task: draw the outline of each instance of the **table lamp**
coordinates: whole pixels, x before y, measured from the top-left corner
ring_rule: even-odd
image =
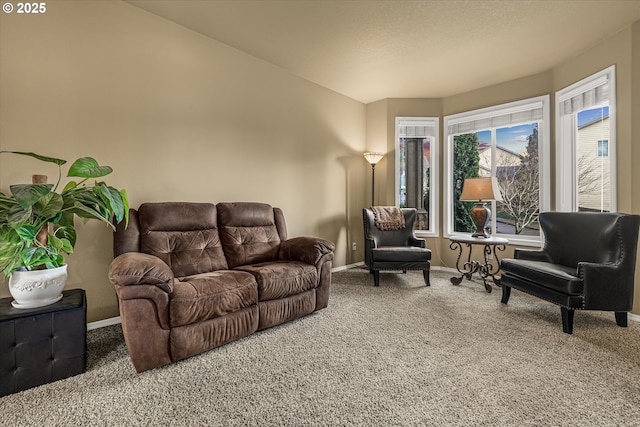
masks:
[[[501,201],[503,200],[499,191],[499,186],[495,177],[481,177],[477,178],[465,178],[463,185],[463,189],[460,197],[460,201],[472,201],[476,202],[475,206],[471,209],[470,214],[477,230],[473,233],[472,237],[479,238],[487,238],[491,237],[485,230],[486,225],[491,215],[490,209],[486,207],[484,202],[489,201]]]

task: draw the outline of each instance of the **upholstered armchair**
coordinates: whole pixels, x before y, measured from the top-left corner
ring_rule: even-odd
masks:
[[[502,303],[507,304],[512,287],[560,306],[564,333],[572,334],[573,329],[574,310],[593,310],[614,311],[617,325],[627,327],[627,312],[633,308],[634,279],[640,216],[616,213],[572,212],[547,212],[539,214],[539,222],[544,235],[544,244],[542,250],[515,250],[514,258],[501,260],[502,276]]]
[[[376,219],[373,208],[364,208],[363,212],[365,252],[365,262],[374,278],[374,285],[379,286],[380,270],[392,270],[405,272],[409,270],[422,270],[425,286],[430,286],[429,274],[430,270],[431,250],[427,249],[425,240],[416,238],[413,229],[417,214],[417,210],[413,208],[407,208],[399,209],[404,220],[402,226],[394,227],[383,227]]]

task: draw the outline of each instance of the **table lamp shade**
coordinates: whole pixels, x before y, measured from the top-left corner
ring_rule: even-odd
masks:
[[[476,205],[472,208],[470,214],[476,229],[472,236],[479,238],[487,238],[491,236],[486,233],[485,229],[491,215],[491,211],[484,205],[484,201],[490,201],[494,200],[499,201],[503,200],[500,193],[496,177],[482,177],[480,178],[466,178],[463,185],[463,190],[459,200],[464,201],[477,201]]]
[[[503,200],[500,193],[496,177],[481,177],[479,178],[465,178],[463,185],[463,190],[459,200],[464,201],[489,201],[494,200],[499,201]]]

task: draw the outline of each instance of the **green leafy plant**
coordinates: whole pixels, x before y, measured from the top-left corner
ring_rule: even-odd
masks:
[[[77,160],[69,167],[67,177],[80,178],[77,182],[72,180],[66,184],[62,190],[58,191],[62,175],[62,165],[66,164],[66,160],[42,156],[31,152],[0,151],[0,154],[9,153],[32,157],[41,161],[58,165],[59,173],[56,184],[19,184],[10,186],[10,196],[0,192],[0,269],[7,278],[14,269],[22,268],[27,270],[59,267],[65,264],[64,254],[72,254],[76,241],[76,231],[73,220],[76,216],[83,220],[98,219],[115,229],[112,219],[119,223],[124,220],[127,226],[129,209],[126,191],[113,188],[102,182],[88,180],[105,176],[112,172],[112,167],[99,165],[97,161],[90,157],[84,157]]]

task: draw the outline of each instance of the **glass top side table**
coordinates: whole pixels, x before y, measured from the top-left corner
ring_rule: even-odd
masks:
[[[486,292],[490,293],[492,290],[491,284],[486,280],[490,277],[495,285],[500,286],[500,279],[496,277],[500,269],[500,262],[497,251],[503,252],[506,248],[508,241],[507,239],[492,236],[488,238],[477,238],[466,235],[453,235],[449,237],[450,241],[450,249],[459,251],[456,263],[456,268],[461,275],[460,277],[453,277],[450,279],[452,284],[459,285],[464,278],[471,280],[473,274],[478,272],[483,281]],[[484,263],[475,260],[471,260],[473,245],[483,245],[483,255]],[[462,262],[464,248],[468,248],[466,261]],[[496,258],[497,267],[490,262],[492,257]]]

